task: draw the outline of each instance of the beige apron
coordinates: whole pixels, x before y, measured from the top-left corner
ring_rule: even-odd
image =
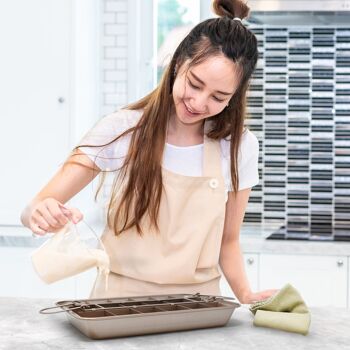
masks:
[[[159,210],[159,235],[155,232],[145,232],[142,238],[133,227],[117,237],[106,227],[101,238],[110,258],[110,273],[108,279],[108,290],[105,289],[105,281],[101,276],[97,276],[90,298],[135,296],[155,294],[194,293],[221,295],[220,288],[220,274],[218,265],[225,214],[226,193],[224,179],[222,173],[220,142],[208,138],[204,132],[203,176],[199,177],[179,175],[162,167],[163,183],[164,187]],[[205,129],[207,132],[209,123],[205,121]]]

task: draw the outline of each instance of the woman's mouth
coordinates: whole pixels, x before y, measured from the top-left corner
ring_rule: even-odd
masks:
[[[192,117],[197,117],[201,115],[203,113],[198,113],[193,111],[183,102],[185,109],[185,110],[187,114],[188,115]]]

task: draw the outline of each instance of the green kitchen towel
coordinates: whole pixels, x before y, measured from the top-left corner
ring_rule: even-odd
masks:
[[[311,315],[305,303],[297,290],[289,283],[269,298],[265,300],[254,303],[248,309],[255,315],[253,324],[257,326],[274,328],[290,332],[294,332],[306,335],[308,332],[311,320]]]

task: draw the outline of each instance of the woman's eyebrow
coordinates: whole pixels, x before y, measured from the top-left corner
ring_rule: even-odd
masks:
[[[197,76],[192,72],[190,72],[193,77],[200,83],[204,85],[206,84]],[[234,93],[225,92],[217,90],[216,92],[224,95],[230,95]]]

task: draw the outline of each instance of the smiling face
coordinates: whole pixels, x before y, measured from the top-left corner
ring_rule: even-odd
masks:
[[[177,73],[173,88],[173,98],[177,117],[182,123],[189,124],[193,124],[219,113],[226,107],[239,85],[239,77],[237,65],[223,55],[211,57],[201,63],[189,68],[187,72],[189,59],[182,65]]]

